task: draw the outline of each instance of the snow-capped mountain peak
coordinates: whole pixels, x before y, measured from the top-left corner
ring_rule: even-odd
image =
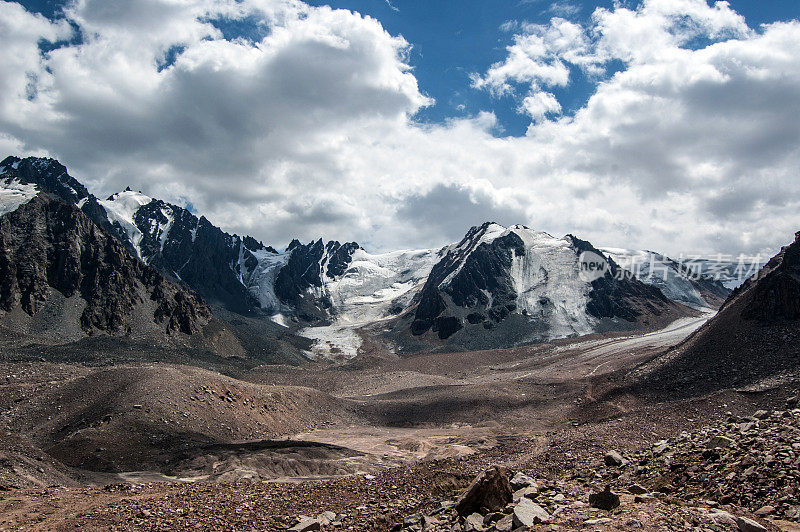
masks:
[[[481,346],[485,338],[493,338],[490,343],[494,346],[502,338],[504,343],[512,344],[593,333],[602,328],[628,328],[647,312],[641,307],[668,310],[674,306],[660,292],[637,281],[630,276],[618,276],[618,267],[609,261],[607,271],[593,281],[585,280],[581,274],[580,255],[585,252],[602,253],[589,243],[568,235],[561,238],[520,225],[506,227],[491,222],[471,228],[463,240],[443,250],[444,256],[433,268],[421,292],[411,329],[415,335],[422,335],[432,329],[444,341],[453,337],[471,347]]]
[[[33,157],[23,158],[9,156],[0,162],[0,178],[5,184],[3,189],[11,189],[15,187],[20,192],[23,185],[27,185],[24,197],[28,197],[33,189],[29,186],[35,186],[36,190],[50,194],[70,203],[76,203],[89,196],[87,189],[79,182],[70,176],[64,166],[54,159]],[[12,205],[14,201],[10,201],[8,205]]]

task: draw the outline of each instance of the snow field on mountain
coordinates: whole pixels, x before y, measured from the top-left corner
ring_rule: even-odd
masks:
[[[128,190],[115,194],[106,200],[99,200],[100,205],[105,209],[110,223],[113,225],[116,221],[120,225],[131,243],[139,258],[142,259],[140,244],[142,239],[142,233],[134,222],[134,216],[139,208],[151,202],[152,198],[139,193]]]
[[[594,320],[586,312],[591,285],[579,278],[578,256],[567,238],[556,238],[544,232],[531,230],[523,226],[513,226],[508,231],[517,234],[524,243],[526,252],[524,256],[513,256],[510,274],[517,296],[518,312],[526,311],[530,317],[540,317],[547,320],[550,326],[550,335],[554,338],[588,334],[594,331]]]
[[[38,190],[36,186],[31,184],[22,184],[17,179],[0,181],[0,216],[18,209],[19,206],[28,202],[38,194]]]
[[[271,251],[262,249],[251,252],[258,262],[255,268],[247,275],[243,276],[243,282],[251,294],[256,298],[263,309],[269,309],[276,312],[276,316],[281,315],[280,321],[273,320],[282,325],[286,326],[285,317],[277,312],[280,308],[281,304],[274,291],[274,286],[276,277],[290,257],[290,253],[277,254]]]
[[[390,309],[398,305],[404,308],[421,288],[434,265],[441,258],[435,250],[406,250],[374,255],[360,249],[354,252],[349,267],[339,279],[331,279],[326,276],[323,288],[330,296],[334,306],[336,324],[362,325],[393,316]]]

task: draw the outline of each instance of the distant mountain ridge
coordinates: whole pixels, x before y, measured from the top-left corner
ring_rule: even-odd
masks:
[[[662,254],[644,250],[631,250],[616,248],[601,248],[602,253],[611,258],[622,267],[630,271],[642,282],[657,287],[670,299],[695,308],[709,307],[714,308],[722,304],[731,291],[726,285],[737,284],[734,272],[736,266],[732,262],[690,261],[680,262]],[[747,268],[753,268],[752,264],[748,263]]]
[[[620,267],[609,257],[609,275],[588,283],[577,278],[577,257],[583,250],[603,254],[589,243],[570,235],[561,239],[519,225],[506,228],[490,222],[471,229],[461,242],[438,249],[369,254],[356,243],[316,240],[305,245],[294,239],[282,253],[248,236],[231,235],[184,208],[127,189],[102,200],[92,195],[54,159],[8,157],[0,163],[0,175],[8,201],[4,211],[42,191],[79,208],[89,219],[115,237],[133,255],[163,275],[194,290],[210,303],[241,315],[301,326],[342,325],[353,328],[384,320],[400,320],[413,336],[447,340],[462,329],[477,326],[489,331],[508,319],[516,342],[550,339],[647,324],[651,317],[680,312],[659,288],[638,281],[633,275],[620,275]],[[686,291],[690,289],[704,302],[709,293],[721,299],[728,291],[720,284],[712,281],[702,294],[693,285],[677,294],[666,291],[670,298],[681,303],[690,303]],[[487,335],[499,342],[502,335],[499,330]]]
[[[420,294],[411,325],[411,332],[418,337],[432,331],[441,339],[479,348],[488,344],[507,346],[648,325],[653,318],[669,315],[685,315],[683,308],[668,299],[656,288],[644,284],[631,275],[623,275],[613,260],[608,260],[608,270],[598,278],[590,281],[581,277],[579,259],[584,252],[601,253],[589,243],[570,235],[560,238],[519,225],[507,228],[496,223],[486,223],[470,230],[462,241],[442,251],[443,258],[433,268]]]

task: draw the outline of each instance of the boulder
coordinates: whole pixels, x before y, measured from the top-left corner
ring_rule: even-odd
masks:
[[[294,526],[288,530],[291,532],[307,532],[320,530],[321,526],[320,522],[316,519],[304,519]]]
[[[717,448],[730,448],[734,444],[733,440],[727,437],[723,436],[717,436],[710,439],[708,443],[708,447],[712,449]]]
[[[606,524],[610,523],[613,520],[609,518],[595,518],[591,519],[587,519],[582,522],[586,526],[594,526]]]
[[[740,532],[766,532],[767,528],[756,522],[750,519],[743,517],[737,517],[736,520],[737,527]]]
[[[494,525],[494,529],[498,532],[511,532],[514,528],[514,518],[513,514],[509,514],[504,517],[498,521]]]
[[[530,527],[536,524],[549,522],[551,518],[550,514],[543,508],[529,499],[524,498],[514,507],[513,514],[513,522],[515,527]]]
[[[616,451],[612,450],[606,453],[604,457],[604,462],[607,466],[614,467],[619,467],[625,465],[627,462],[621,454]]]
[[[499,511],[512,501],[513,492],[508,479],[508,471],[504,468],[495,466],[479,474],[460,497],[455,508],[459,515],[466,516],[485,508],[490,511]]]
[[[649,490],[638,484],[633,484],[628,487],[629,494],[630,493],[634,495],[642,495],[650,492],[649,491]]]
[[[476,512],[468,516],[465,520],[463,530],[466,532],[481,532],[485,530],[484,523],[484,518],[481,514]]]
[[[335,521],[337,516],[334,512],[326,511],[317,516],[317,520],[323,525],[328,525]]]
[[[536,483],[534,479],[518,471],[509,482],[514,490],[519,490],[527,487],[536,486]]]
[[[731,514],[723,510],[715,509],[709,510],[709,515],[715,523],[722,525],[732,526],[736,526],[736,518]]]
[[[524,487],[514,492],[512,498],[514,502],[518,501],[521,499],[526,497],[531,499],[535,499],[538,494],[538,489],[534,487]]]
[[[620,500],[619,496],[610,490],[610,486],[606,486],[603,492],[594,493],[589,495],[589,502],[590,506],[604,510],[612,510],[620,505]]]

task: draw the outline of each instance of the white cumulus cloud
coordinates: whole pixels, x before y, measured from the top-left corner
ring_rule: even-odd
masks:
[[[790,239],[800,223],[800,124],[800,22],[784,22],[753,29],[725,2],[647,0],[635,8],[597,9],[585,27],[556,16],[546,25],[514,24],[505,59],[473,77],[473,90],[488,90],[498,98],[513,98],[532,123],[524,137],[505,137],[492,110],[432,125],[415,121],[417,111],[436,103],[424,93],[407,61],[411,43],[386,31],[378,20],[348,11],[284,0],[76,0],[67,7],[64,20],[52,21],[26,11],[15,2],[0,2],[0,149],[10,153],[45,153],[57,157],[100,196],[130,186],[174,202],[189,202],[228,231],[250,234],[280,247],[293,237],[355,240],[373,249],[441,245],[485,218],[522,223],[557,234],[571,232],[598,245],[645,247],[675,254],[773,250]],[[556,96],[578,73],[596,85],[585,106],[566,115]],[[252,30],[240,38],[226,37],[219,21],[233,21]],[[69,41],[42,52],[39,42]],[[67,20],[81,31],[78,38]]]

